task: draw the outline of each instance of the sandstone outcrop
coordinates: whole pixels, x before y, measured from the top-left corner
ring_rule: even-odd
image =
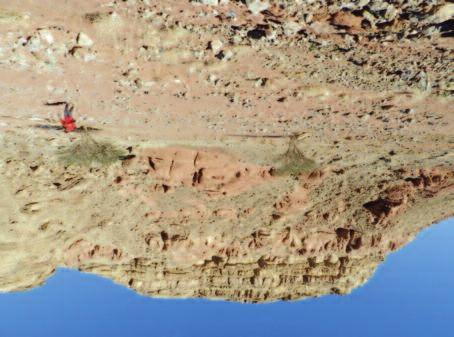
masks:
[[[345,294],[367,281],[389,253],[406,245],[421,230],[454,214],[454,145],[453,56],[451,4],[444,1],[354,1],[251,1],[76,1],[59,2],[44,0],[35,3],[12,2],[0,9],[0,291],[26,290],[43,284],[59,266],[103,275],[144,295],[163,297],[199,297],[251,302],[297,299],[334,293]],[[61,157],[87,136],[96,144],[110,144],[122,153],[113,164],[77,165]],[[73,102],[79,132],[65,134],[58,123],[61,111],[51,104],[63,101]],[[263,9],[251,9],[252,3],[263,3]]]

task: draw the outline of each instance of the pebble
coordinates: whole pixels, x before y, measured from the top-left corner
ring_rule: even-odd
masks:
[[[209,48],[216,54],[222,50],[223,44],[219,39],[218,39],[211,41],[209,44]]]
[[[212,84],[216,84],[218,80],[218,77],[216,75],[212,74],[211,73],[208,77],[208,81]]]
[[[268,9],[270,5],[268,0],[246,0],[246,5],[248,9],[252,14],[256,15],[263,11]]]
[[[51,32],[47,30],[40,30],[39,33],[40,38],[46,42],[47,44],[52,45],[54,42],[54,38]]]
[[[224,54],[224,59],[227,61],[233,58],[234,54],[231,50],[227,50]]]
[[[236,19],[236,14],[233,10],[229,10],[226,15],[227,18],[232,19]]]
[[[42,49],[41,38],[40,40],[39,36],[34,36],[30,38],[27,43],[27,49],[31,52],[37,52]]]
[[[203,4],[206,5],[216,6],[219,5],[219,0],[198,0],[194,1],[194,0],[190,2],[198,2]]]
[[[454,18],[454,3],[450,3],[452,4],[444,4],[446,5],[440,7],[435,14],[430,17],[429,20],[430,22],[439,23],[446,21],[450,19]]]
[[[93,44],[94,43],[92,39],[86,34],[82,32],[80,32],[77,37],[76,41],[79,46],[84,47],[91,47]]]
[[[83,57],[84,62],[88,62],[95,61],[96,59],[96,55],[94,54],[85,54]]]
[[[291,21],[290,22],[286,22],[283,27],[284,31],[284,34],[287,36],[293,36],[297,34],[302,28],[302,27],[299,23]]]

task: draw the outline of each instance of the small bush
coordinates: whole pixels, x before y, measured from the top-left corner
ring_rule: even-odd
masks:
[[[284,175],[297,176],[304,172],[309,172],[313,170],[317,167],[316,162],[308,158],[306,158],[297,145],[298,139],[298,135],[292,135],[289,139],[289,143],[287,151],[277,159],[277,163],[276,172],[279,175]]]
[[[94,164],[98,164],[104,166],[109,165],[119,160],[122,155],[124,155],[124,151],[123,151],[112,144],[107,142],[100,142],[96,141],[87,133],[83,133],[80,140],[77,141],[61,150],[58,154],[61,161],[67,165],[71,165],[90,166]]]
[[[277,175],[286,176],[284,175],[297,176],[302,173],[306,172],[310,172],[314,170],[317,166],[315,162],[312,160],[307,158],[303,160],[297,160],[281,163],[276,169],[276,171]]]

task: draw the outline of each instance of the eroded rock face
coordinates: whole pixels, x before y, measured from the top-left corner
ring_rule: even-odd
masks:
[[[41,284],[59,266],[73,268],[102,275],[146,295],[170,297],[203,297],[252,302],[305,298],[332,293],[344,294],[367,281],[387,254],[411,241],[418,231],[437,220],[452,215],[454,207],[454,167],[432,163],[432,167],[418,170],[377,164],[340,171],[321,167],[295,176],[276,176],[271,166],[253,164],[229,153],[213,149],[175,147],[139,148],[134,151],[135,156],[109,167],[66,167],[45,150],[32,161],[11,154],[1,158],[1,213],[2,261],[0,284],[2,291],[25,290]],[[29,151],[23,143],[25,155]],[[22,142],[16,138],[17,147]]]
[[[97,273],[149,296],[202,297],[253,302],[303,298],[331,293],[344,294],[367,281],[386,255],[410,242],[421,229],[454,213],[454,111],[452,81],[452,6],[445,1],[411,1],[400,4],[394,1],[165,1],[59,1],[44,0],[37,2],[13,2],[0,9],[0,287],[4,291],[26,290],[42,284],[59,266]],[[72,166],[60,158],[59,151],[86,136],[82,133],[64,134],[58,124],[61,111],[51,104],[65,100],[75,104],[76,125],[86,127],[92,138],[113,143],[126,153],[111,166]],[[296,145],[290,146],[288,136],[297,134]]]

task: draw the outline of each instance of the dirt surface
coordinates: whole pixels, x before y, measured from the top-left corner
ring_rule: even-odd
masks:
[[[229,1],[0,1],[0,290],[7,291],[23,290],[39,286],[60,266],[96,273],[150,296],[221,298],[228,300],[254,302],[303,298],[332,293],[347,293],[367,280],[387,254],[405,245],[424,227],[454,214],[454,70],[453,4],[445,1],[410,1],[403,4],[393,1],[332,2],[316,1]],[[114,163],[80,165],[61,156],[89,139],[92,144],[108,144],[119,151]],[[76,122],[87,131],[65,134],[58,123],[63,107],[48,104],[66,100],[74,104]]]

